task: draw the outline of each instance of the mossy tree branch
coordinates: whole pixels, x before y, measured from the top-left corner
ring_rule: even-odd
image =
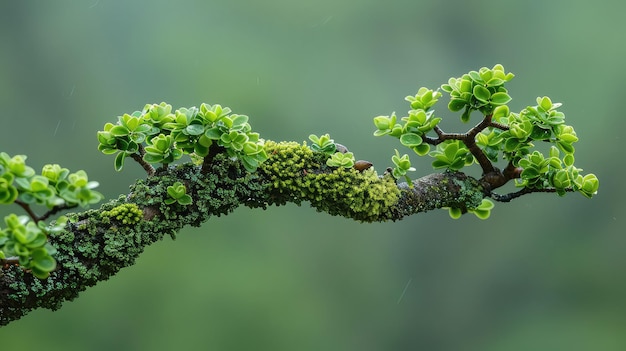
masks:
[[[59,309],[63,302],[76,298],[80,292],[113,275],[122,268],[132,265],[145,247],[161,239],[168,234],[172,236],[186,226],[198,226],[213,216],[229,213],[241,205],[256,208],[308,201],[319,210],[363,221],[377,221],[398,220],[409,215],[443,207],[471,208],[477,206],[485,195],[484,188],[479,181],[459,172],[435,173],[413,181],[412,188],[405,183],[397,184],[388,173],[379,177],[372,169],[361,172],[354,169],[332,169],[324,165],[321,158],[307,147],[296,143],[280,143],[266,142],[270,158],[255,173],[247,172],[238,160],[233,160],[222,154],[213,155],[213,162],[201,173],[201,168],[190,163],[159,170],[152,176],[134,183],[129,194],[104,204],[98,209],[68,215],[70,224],[62,231],[49,236],[49,243],[56,248],[57,269],[45,280],[38,279],[12,261],[5,260],[0,275],[0,324],[5,325],[38,308]],[[182,180],[194,202],[187,206],[176,204],[166,205],[167,186]],[[135,204],[142,214],[140,218],[125,217],[120,209]]]

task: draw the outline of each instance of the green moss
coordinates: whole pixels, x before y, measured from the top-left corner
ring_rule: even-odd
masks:
[[[268,202],[280,205],[290,201],[299,204],[303,201],[309,201],[313,207],[320,211],[328,212],[332,215],[339,215],[366,222],[377,221],[391,218],[391,207],[396,204],[400,195],[400,191],[392,177],[379,177],[373,168],[360,172],[352,168],[333,168],[325,165],[325,160],[328,156],[321,153],[316,153],[310,150],[306,145],[293,142],[266,142],[266,150],[270,158],[260,166],[259,170],[267,179],[267,183],[270,188]]]
[[[134,224],[138,222],[142,219],[143,215],[142,211],[136,204],[132,203],[126,203],[119,205],[110,210],[106,211],[102,211],[100,215],[105,221],[113,219],[118,221],[125,225],[130,225]]]

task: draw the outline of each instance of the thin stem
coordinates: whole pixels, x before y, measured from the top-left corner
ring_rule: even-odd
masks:
[[[434,130],[440,139],[442,138],[445,133],[443,132],[439,126],[435,126],[434,129]]]
[[[51,216],[63,210],[74,208],[78,206],[77,204],[71,205],[64,204],[62,205],[54,206],[54,207],[42,215],[39,219],[40,220],[45,220]]]
[[[209,153],[204,157],[200,173],[204,174],[208,173],[209,167],[211,164],[214,158],[218,153],[222,152],[226,149],[225,148],[215,143],[213,143],[209,148]]]
[[[131,158],[140,164],[147,173],[149,177],[150,176],[154,175],[155,171],[154,167],[147,162],[143,159],[141,153],[145,154],[145,151],[141,145],[139,147],[139,153],[134,153],[130,155]]]
[[[490,122],[489,127],[491,127],[505,131],[509,130],[510,129],[509,126],[506,125],[501,123],[495,122],[491,121],[493,122]]]
[[[466,133],[445,133],[442,129],[437,126],[434,130],[438,137],[436,138],[424,138],[425,143],[433,145],[437,145],[446,140],[461,140],[466,146],[482,168],[483,174],[500,173],[494,166],[482,150],[476,143],[475,139],[477,134],[488,127],[492,126],[497,127],[505,127],[505,126],[492,122],[492,114],[488,114],[476,125]]]
[[[496,171],[496,169],[491,162],[487,157],[483,151],[476,145],[475,138],[477,134],[491,125],[492,121],[492,114],[487,114],[480,123],[475,126],[467,133],[467,137],[464,142],[472,154],[477,160],[482,169],[484,174],[492,173]]]
[[[526,194],[535,193],[555,193],[556,189],[552,188],[540,189],[523,188],[521,190],[503,195],[498,194],[494,193],[489,194],[490,197],[495,200],[501,202],[509,202],[514,199]],[[567,192],[571,192],[575,191],[571,188],[566,188],[568,189],[563,189]]]
[[[36,223],[41,219],[41,218],[36,215],[30,207],[30,205],[18,199],[17,198],[14,202],[25,210],[31,219]]]
[[[498,172],[497,170],[482,150],[475,142],[474,138],[468,139],[463,141],[469,150],[478,162],[482,169],[484,174],[490,174],[488,173]]]

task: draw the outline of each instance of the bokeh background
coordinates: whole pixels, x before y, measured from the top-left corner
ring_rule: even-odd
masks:
[[[549,194],[526,196],[507,204],[498,204],[487,222],[470,215],[452,221],[443,210],[413,216],[397,223],[363,224],[314,212],[308,205],[276,207],[264,211],[241,208],[230,215],[210,220],[200,228],[183,229],[176,241],[166,239],[148,248],[133,267],[85,292],[58,311],[38,310],[0,330],[2,349],[109,350],[618,350],[626,350],[626,248],[623,173],[624,111],[625,3],[621,1],[419,1],[326,0],[310,1],[192,1],[57,0],[53,1],[3,1],[0,5],[0,149],[12,155],[25,153],[36,170],[46,163],[58,163],[73,170],[85,169],[109,199],[127,191],[128,185],[145,174],[131,162],[120,174],[113,171],[113,158],[97,152],[96,131],[120,114],[140,109],[147,103],[166,101],[176,107],[218,102],[251,117],[251,123],[266,139],[303,141],[311,133],[327,133],[381,171],[387,167],[397,142],[373,137],[372,116],[409,109],[403,98],[423,86],[435,88],[451,77],[500,62],[517,76],[508,86],[515,111],[545,95],[564,103],[562,110],[579,135],[576,164],[601,178],[600,193],[591,201],[576,193],[562,198]],[[446,130],[465,128],[443,105],[437,110],[445,119]],[[429,159],[414,157],[419,176],[431,172]],[[2,216],[19,208],[0,208]]]

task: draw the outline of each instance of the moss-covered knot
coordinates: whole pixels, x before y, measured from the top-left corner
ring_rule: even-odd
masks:
[[[102,211],[100,215],[103,220],[108,221],[112,220],[116,220],[120,222],[125,225],[131,225],[139,222],[143,217],[143,212],[136,204],[132,203],[126,203],[117,206],[107,211]]]

